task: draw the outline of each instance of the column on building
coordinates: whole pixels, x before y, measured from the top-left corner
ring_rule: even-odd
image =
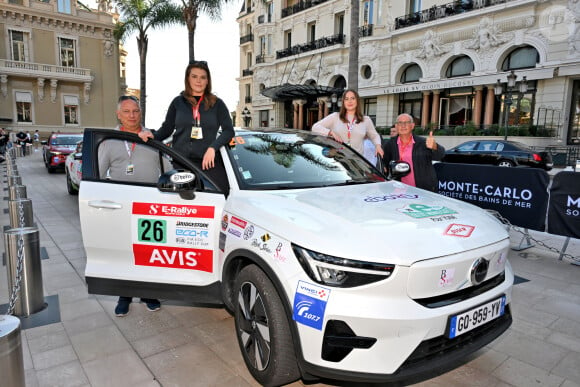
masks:
[[[431,124],[436,125],[438,124],[439,116],[440,95],[440,91],[438,90],[434,90],[433,92],[433,96],[431,110]]]
[[[484,124],[486,127],[493,124],[493,119],[495,99],[494,89],[494,85],[487,85],[487,95],[485,107],[484,120]]]
[[[293,101],[293,128],[298,128],[298,101]]]
[[[325,115],[324,116],[325,111],[324,111],[326,104],[323,98],[319,98],[317,99],[318,107],[318,120],[321,120]]]
[[[421,127],[426,128],[427,128],[429,121],[429,109],[430,91],[423,91],[422,113],[421,114]]]
[[[306,101],[302,100],[299,100],[298,103],[298,129],[304,129],[304,106]]]
[[[473,115],[473,122],[477,128],[481,125],[481,118],[483,107],[483,86],[476,86],[475,89],[475,103]]]

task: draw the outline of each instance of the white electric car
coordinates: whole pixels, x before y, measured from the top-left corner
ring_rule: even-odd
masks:
[[[237,337],[244,360],[253,377],[263,385],[281,385],[302,378],[309,381],[319,377],[345,381],[400,381],[453,365],[505,332],[512,322],[510,304],[514,275],[507,260],[509,236],[505,226],[485,211],[475,206],[383,178],[382,174],[349,147],[306,131],[265,129],[261,131],[238,131],[228,147],[220,149],[230,187],[219,187],[181,155],[162,143],[150,141],[146,144],[157,152],[162,175],[154,181],[138,183],[99,178],[98,147],[105,141],[141,142],[135,135],[119,131],[87,129],[84,133],[82,179],[79,201],[83,239],[87,256],[86,279],[90,293],[176,299],[223,305],[234,315]]]

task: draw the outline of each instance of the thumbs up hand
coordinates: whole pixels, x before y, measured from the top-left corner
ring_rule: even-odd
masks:
[[[428,149],[435,150],[437,149],[437,144],[435,140],[433,135],[433,131],[431,130],[429,134],[429,136],[426,140],[426,146]]]

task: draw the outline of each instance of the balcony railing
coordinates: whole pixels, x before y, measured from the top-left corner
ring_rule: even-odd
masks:
[[[253,75],[253,70],[248,69],[244,69],[243,71],[242,69],[242,75],[245,76],[249,76]]]
[[[345,34],[337,34],[335,35],[321,38],[304,44],[298,45],[293,46],[276,52],[276,58],[278,59],[299,54],[317,49],[345,43]]]
[[[0,59],[0,73],[4,73],[8,75],[18,75],[32,77],[42,77],[60,79],[64,79],[76,81],[88,82],[92,81],[91,70],[77,67],[67,67],[54,65],[15,61],[3,59]]]
[[[307,9],[323,3],[330,0],[302,0],[295,4],[286,8],[282,9],[281,13],[281,17],[283,18],[297,13]]]
[[[254,39],[254,38],[253,34],[250,34],[240,37],[240,44],[243,44],[248,42],[252,42]]]
[[[364,26],[359,27],[359,37],[365,37],[372,36],[373,32],[373,24],[369,24]]]
[[[256,64],[266,63],[265,62],[265,55],[263,54],[259,54],[261,55],[257,55],[255,61],[256,59]]]
[[[506,3],[515,0],[455,0],[457,1],[437,6],[433,6],[424,10],[399,17],[395,19],[395,29],[398,29],[420,24],[463,13],[472,11],[499,4]]]

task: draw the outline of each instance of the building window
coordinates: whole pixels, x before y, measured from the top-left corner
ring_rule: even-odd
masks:
[[[15,95],[16,104],[17,122],[21,123],[32,123],[32,93],[28,92],[16,92]]]
[[[369,116],[373,122],[374,125],[376,125],[376,117],[377,103],[377,99],[375,98],[364,98],[363,103],[364,109],[363,114]]]
[[[270,23],[272,22],[274,11],[274,6],[273,1],[270,1],[267,6],[267,22]]]
[[[266,51],[268,55],[271,55],[272,53],[272,49],[273,45],[272,44],[272,35],[270,34],[271,35],[267,35],[267,51]]]
[[[412,64],[406,68],[401,76],[400,82],[403,83],[417,82],[422,76],[422,72],[420,68],[417,64]]]
[[[422,104],[422,92],[411,92],[409,93],[405,93],[399,94],[399,109],[398,114],[406,113],[411,115],[416,125],[420,125],[421,112]]]
[[[63,13],[71,14],[71,0],[58,0],[57,3],[58,8],[58,12]]]
[[[261,36],[260,39],[260,51],[259,51],[261,56],[265,55],[266,51],[266,36]]]
[[[410,0],[409,3],[409,13],[413,13],[420,12],[422,8],[421,0]]]
[[[291,30],[288,30],[284,32],[284,41],[285,45],[284,48],[291,48],[292,46],[292,35]]]
[[[17,61],[25,62],[29,61],[28,54],[28,33],[20,31],[11,30],[9,31],[10,39],[12,60]]]
[[[373,24],[373,13],[374,1],[372,0],[367,0],[363,2],[363,25],[367,26],[365,25]]]
[[[76,41],[72,39],[64,38],[59,38],[59,42],[61,62],[61,66],[66,67],[76,67]]]
[[[249,69],[252,65],[252,53],[247,53],[246,58],[246,69]]]
[[[64,96],[64,120],[65,124],[72,125],[78,125],[79,121],[79,100],[77,96]]]
[[[364,79],[370,79],[372,75],[372,70],[370,66],[368,65],[363,65],[361,68],[361,74]]]
[[[502,71],[506,71],[527,68],[534,68],[539,61],[539,54],[537,50],[533,47],[529,46],[525,46],[516,49],[510,53],[504,61],[502,65]]]
[[[335,34],[339,35],[343,35],[344,33],[344,17],[345,17],[344,13],[340,13],[335,15],[335,23],[334,28]]]
[[[308,36],[307,38],[310,43],[314,42],[316,39],[316,23],[313,22],[308,24]]]
[[[268,127],[269,123],[269,111],[267,110],[261,110],[260,112],[259,110],[260,123],[260,127]]]
[[[467,56],[463,56],[453,60],[448,67],[446,71],[446,77],[449,78],[461,76],[470,75],[474,68],[474,64],[472,60]]]
[[[245,87],[245,97],[244,101],[247,103],[251,103],[252,101],[251,88],[250,84],[246,84]]]

